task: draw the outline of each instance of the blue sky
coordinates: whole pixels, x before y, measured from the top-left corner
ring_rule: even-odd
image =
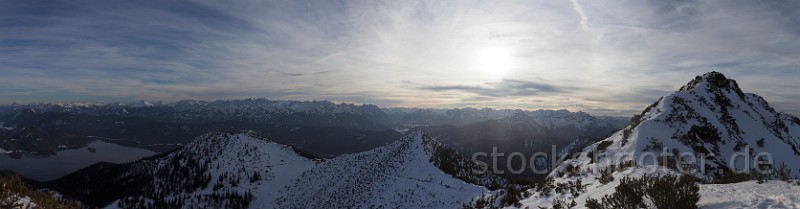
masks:
[[[175,101],[185,99],[213,100],[264,97],[272,99],[323,100],[409,107],[471,107],[568,109],[596,114],[627,115],[637,112],[660,97],[674,91],[697,75],[714,70],[736,79],[744,90],[764,96],[776,109],[800,114],[800,83],[800,4],[796,1],[505,1],[274,1],[23,1],[0,1],[0,103],[57,102],[75,101],[106,102],[142,100]]]

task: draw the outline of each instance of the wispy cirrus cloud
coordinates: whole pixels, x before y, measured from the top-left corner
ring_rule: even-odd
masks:
[[[796,113],[800,112],[795,91],[800,61],[800,4],[795,1],[586,1],[510,1],[494,2],[472,1],[300,1],[252,0],[229,2],[195,0],[173,1],[89,1],[44,2],[13,0],[0,3],[0,103],[86,100],[103,102],[145,99],[162,100],[268,97],[276,99],[325,99],[348,102],[373,102],[389,106],[417,106],[430,107],[481,106],[523,108],[565,108],[604,114],[633,114],[659,97],[676,89],[696,75],[713,70],[720,71],[737,80],[744,89],[764,96],[780,109]],[[499,49],[510,54],[511,66],[504,71],[482,68],[481,57],[487,49]]]
[[[543,94],[552,94],[565,92],[564,88],[545,83],[507,79],[500,82],[494,83],[487,83],[484,85],[468,86],[470,85],[455,85],[433,86],[422,86],[421,89],[435,91],[457,91],[475,94],[488,97],[518,97],[533,96]]]

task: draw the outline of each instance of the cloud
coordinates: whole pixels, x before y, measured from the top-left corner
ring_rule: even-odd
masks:
[[[578,0],[571,0],[571,2],[576,13],[579,15],[580,19],[581,28],[584,30],[589,30],[588,21],[588,19],[586,15],[584,14],[582,6],[576,1]]]
[[[497,83],[488,83],[485,85],[479,86],[457,85],[433,86],[423,86],[418,88],[433,91],[457,91],[475,94],[490,97],[515,97],[532,96],[540,94],[557,93],[561,93],[565,91],[561,88],[548,84],[535,82],[514,80],[507,79]]]
[[[462,105],[522,108],[566,108],[606,114],[611,109],[632,113],[684,84],[696,75],[713,70],[720,71],[737,80],[744,90],[762,95],[780,110],[796,113],[800,112],[795,91],[800,57],[800,3],[793,1],[586,1],[516,1],[486,2],[466,0],[430,1],[321,1],[248,0],[231,2],[196,0],[159,2],[149,1],[96,1],[42,2],[13,0],[0,2],[0,30],[14,32],[0,33],[0,95],[2,103],[19,102],[87,100],[105,102],[145,99],[171,101],[183,99],[224,99],[258,97],[277,99],[328,99],[348,102],[377,102],[390,106],[450,107]],[[480,53],[487,48],[504,50],[513,56],[510,69],[500,73],[480,68]]]
[[[304,74],[300,73],[291,73],[279,72],[281,75],[286,76],[296,77],[297,76],[301,76]]]

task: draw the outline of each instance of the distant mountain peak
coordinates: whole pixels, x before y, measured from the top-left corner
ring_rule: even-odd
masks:
[[[532,117],[527,113],[523,111],[519,111],[514,113],[510,116],[508,117],[513,118],[517,118],[527,120],[532,120]]]

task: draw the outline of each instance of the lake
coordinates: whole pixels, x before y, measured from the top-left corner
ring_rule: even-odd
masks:
[[[45,181],[52,180],[99,162],[105,162],[122,163],[134,161],[157,153],[149,150],[138,148],[122,146],[97,140],[84,148],[58,151],[55,156],[24,155],[19,159],[15,159],[5,154],[0,154],[0,170],[10,170],[29,178],[41,181]]]

